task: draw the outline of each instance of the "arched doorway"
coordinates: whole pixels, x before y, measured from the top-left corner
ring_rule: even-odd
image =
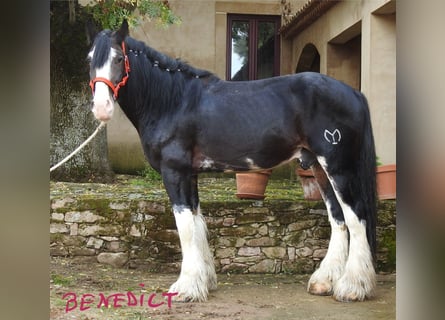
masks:
[[[303,49],[299,59],[298,62],[295,72],[296,73],[308,71],[316,72],[320,72],[320,55],[316,47],[311,43],[307,43]]]

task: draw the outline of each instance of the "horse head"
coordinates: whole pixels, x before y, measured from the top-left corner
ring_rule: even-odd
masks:
[[[109,30],[105,30],[97,34],[94,38],[94,42],[88,56],[90,63],[90,85],[93,95],[93,104],[92,111],[97,119],[105,122],[111,119],[114,109],[114,103],[118,96],[119,89],[126,84],[130,69],[124,41],[129,33],[127,21],[124,20],[119,30],[113,32]]]

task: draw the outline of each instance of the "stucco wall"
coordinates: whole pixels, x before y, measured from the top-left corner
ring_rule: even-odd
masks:
[[[396,26],[395,1],[381,0],[366,0],[362,1],[342,1],[330,9],[311,25],[299,33],[283,38],[283,47],[288,48],[291,52],[290,58],[292,62],[286,65],[287,69],[282,66],[282,73],[294,73],[304,47],[309,43],[314,44],[320,55],[320,72],[334,77],[343,81],[360,90],[367,96],[370,107],[377,152],[380,161],[385,164],[396,163]],[[360,46],[358,53],[357,47],[354,43],[359,36]]]
[[[330,10],[302,32],[287,39],[282,38],[280,67],[282,74],[294,73],[305,44],[311,43],[315,45],[320,55],[320,72],[336,77],[363,91],[367,97],[370,105],[377,151],[380,161],[386,163],[396,163],[396,56],[395,1],[381,0],[366,0],[362,1],[343,1],[334,6]],[[180,58],[199,68],[211,70],[221,78],[225,78],[226,62],[226,41],[227,13],[266,14],[281,14],[281,0],[260,1],[248,0],[218,1],[214,0],[203,1],[197,0],[170,0],[171,7],[182,19],[182,24],[165,29],[159,28],[148,22],[130,32],[132,36],[145,42],[156,49],[171,56]],[[116,107],[116,112],[107,129],[110,161],[114,170],[118,172],[129,172],[143,169],[145,162],[141,146],[135,130],[120,110]],[[294,14],[306,1],[290,0],[291,9]],[[352,45],[347,41],[360,36]]]
[[[209,0],[205,1],[199,0],[169,0],[172,9],[182,20],[181,25],[173,25],[166,29],[157,27],[148,21],[130,32],[131,36],[144,42],[155,49],[175,58],[180,58],[196,67],[209,70],[224,79],[226,67],[226,39],[227,13],[266,14],[281,15],[280,0],[265,0],[261,1],[253,0],[234,0],[230,1],[222,0]],[[108,126],[107,131],[109,146],[109,157],[113,169],[118,172],[128,172],[141,170],[145,164],[143,153],[136,131],[119,108],[116,108],[116,112]]]

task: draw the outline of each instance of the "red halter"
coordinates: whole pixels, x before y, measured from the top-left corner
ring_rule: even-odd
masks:
[[[105,78],[99,77],[97,77],[91,80],[89,84],[92,90],[93,95],[94,95],[95,85],[96,82],[103,82],[108,85],[113,92],[114,99],[117,99],[119,89],[125,85],[129,77],[130,67],[128,57],[126,53],[125,44],[123,41],[121,45],[124,56],[125,75],[122,79],[116,86],[109,80]]]

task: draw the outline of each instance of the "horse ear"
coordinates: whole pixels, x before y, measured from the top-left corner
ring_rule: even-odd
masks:
[[[87,44],[90,45],[92,44],[95,38],[99,31],[98,30],[96,25],[92,19],[88,19],[86,22],[86,27],[85,25],[86,30],[86,34]]]
[[[117,38],[118,42],[122,42],[129,34],[129,28],[128,23],[126,19],[124,19],[120,28],[120,29],[116,31]]]

